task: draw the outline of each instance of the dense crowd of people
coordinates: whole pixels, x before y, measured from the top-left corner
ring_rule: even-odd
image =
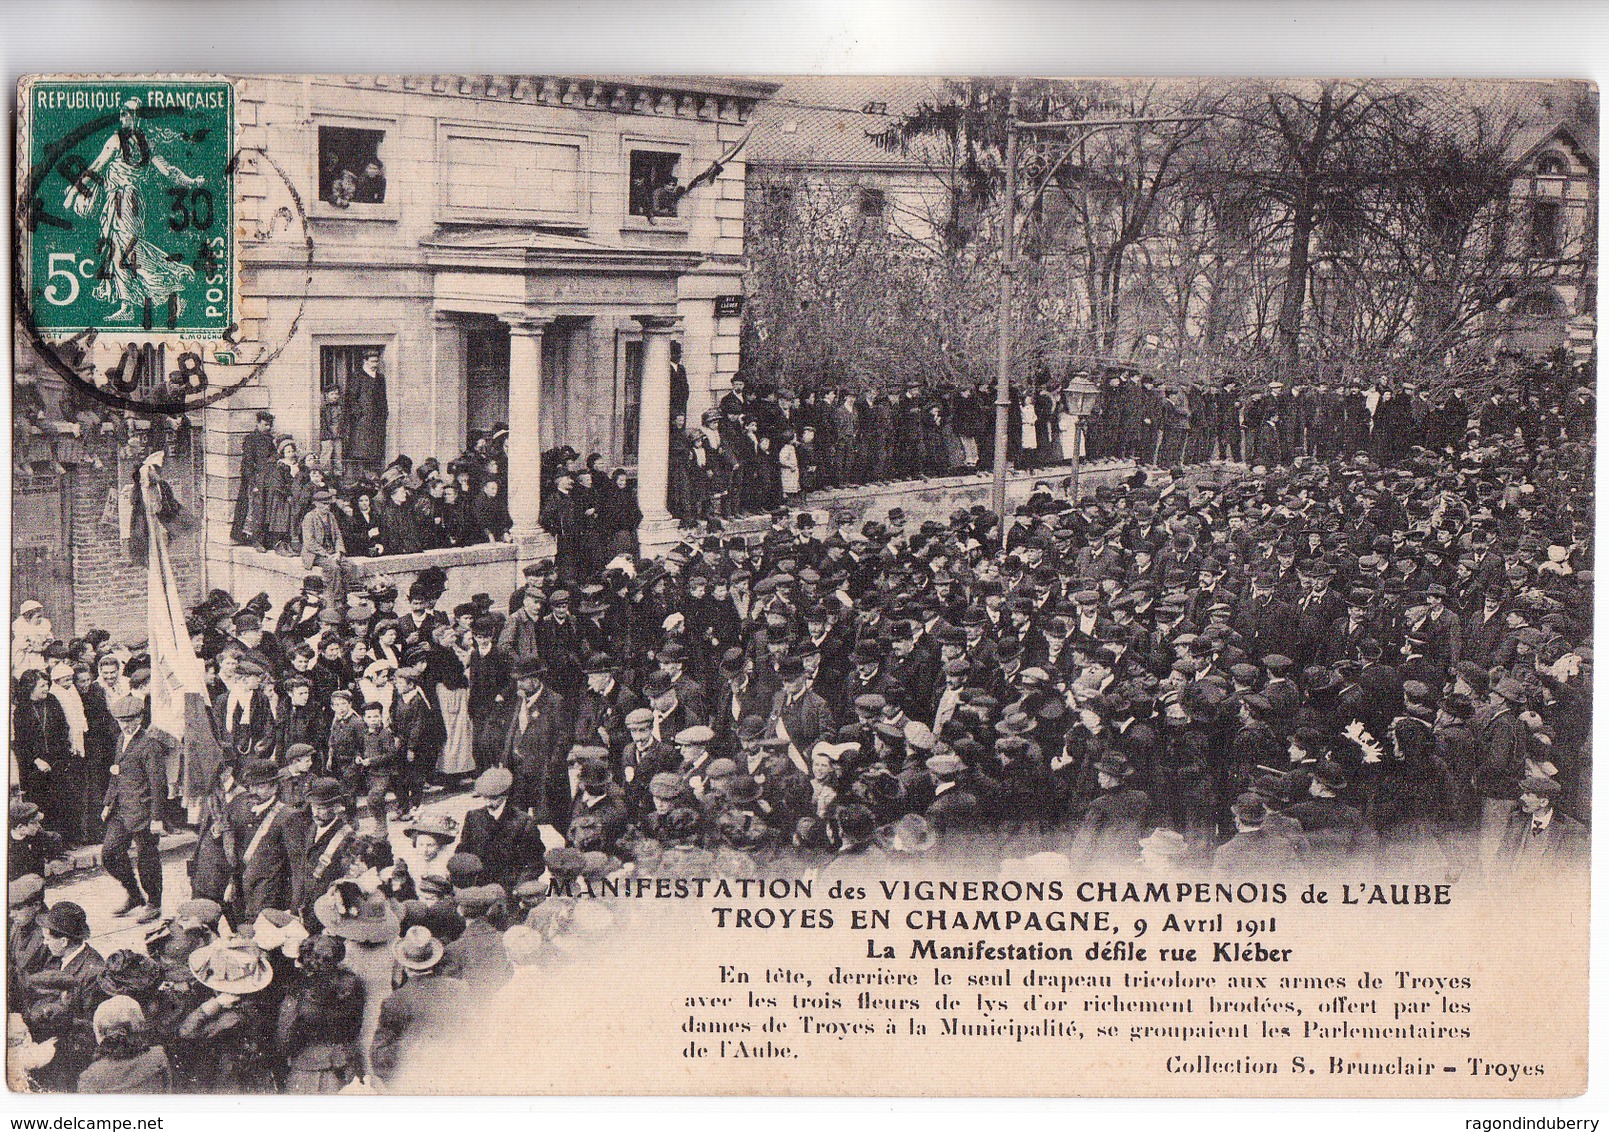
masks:
[[[1158,876],[1304,874],[1382,864],[1444,878],[1555,872],[1585,860],[1590,792],[1593,447],[1590,399],[1573,387],[1552,398],[1508,391],[1387,442],[1313,418],[1287,444],[1259,425],[1255,467],[1221,476],[1145,469],[1072,500],[1041,486],[1003,524],[980,506],[925,520],[778,509],[763,534],[700,533],[653,561],[624,546],[529,564],[515,593],[439,608],[446,577],[425,570],[403,588],[380,578],[331,600],[322,568],[281,609],[214,590],[192,613],[190,628],[208,670],[212,760],[148,727],[149,662],[109,646],[102,633],[55,643],[29,607],[13,626],[14,714],[9,973],[16,1031],[40,1088],[329,1091],[386,1080],[473,998],[520,988],[610,918],[587,884],[615,874],[769,876],[896,869],[921,856],[960,870],[1046,853],[1066,867],[1129,866]],[[128,897],[116,915],[156,924],[146,949],[97,954],[85,910],[44,890],[48,833],[103,839],[103,863]],[[155,837],[176,822],[195,826],[187,901],[164,894]],[[433,788],[472,783],[476,803],[461,824],[424,805]],[[1103,413],[1090,446],[1114,442]],[[558,471],[553,493],[568,496],[576,479]]]

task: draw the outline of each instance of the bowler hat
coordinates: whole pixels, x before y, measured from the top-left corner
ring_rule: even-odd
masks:
[[[330,805],[344,800],[346,796],[340,781],[326,777],[317,777],[309,786],[307,796],[310,803],[317,805]]]
[[[248,787],[272,784],[277,783],[279,772],[277,767],[271,759],[250,759],[243,769],[241,777],[242,784]]]
[[[82,906],[70,901],[60,901],[50,907],[44,919],[44,926],[54,934],[65,937],[76,942],[81,942],[89,937],[89,928],[87,916]]]
[[[1548,798],[1554,797],[1561,793],[1562,788],[1556,779],[1539,775],[1528,776],[1521,782],[1518,793],[1522,796],[1528,794]]]

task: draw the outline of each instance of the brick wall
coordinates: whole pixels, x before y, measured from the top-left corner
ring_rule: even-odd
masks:
[[[146,569],[128,563],[116,523],[101,523],[109,490],[122,485],[117,467],[110,463],[103,470],[84,464],[64,479],[63,490],[71,493],[71,538],[75,623],[74,636],[93,628],[105,629],[119,642],[137,642],[146,639]],[[182,596],[187,606],[198,602],[203,592],[197,522],[174,536],[171,545]],[[165,474],[187,516],[194,517],[194,483],[189,459],[170,460]]]

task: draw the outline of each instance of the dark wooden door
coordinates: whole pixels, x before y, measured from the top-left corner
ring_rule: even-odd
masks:
[[[74,635],[71,551],[68,535],[70,528],[70,492],[66,478],[51,477],[16,481],[13,494],[13,563],[11,611],[14,619],[22,602],[31,599],[41,602],[58,638],[67,639]]]

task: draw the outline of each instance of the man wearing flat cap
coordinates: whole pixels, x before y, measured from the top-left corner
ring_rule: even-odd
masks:
[[[1475,776],[1475,786],[1483,801],[1479,837],[1479,851],[1482,862],[1489,862],[1498,851],[1518,802],[1515,787],[1520,779],[1528,748],[1527,729],[1517,716],[1525,709],[1527,697],[1524,685],[1512,677],[1503,676],[1488,693],[1488,713],[1483,726],[1476,730],[1486,749]]]
[[[322,568],[326,583],[325,602],[337,609],[344,605],[346,592],[350,585],[349,569],[345,540],[333,510],[334,493],[325,487],[312,492],[311,507],[301,521],[301,552],[304,569]]]
[[[9,1002],[21,1005],[26,1002],[25,990],[29,976],[52,967],[53,958],[44,941],[42,924],[45,911],[43,878],[40,874],[28,873],[11,878],[8,885],[7,948],[7,985]]]
[[[163,732],[149,728],[145,722],[145,700],[126,695],[113,702],[110,709],[120,728],[101,816],[106,825],[101,855],[104,869],[123,887],[127,900],[113,915],[135,915],[138,922],[147,923],[159,918],[163,891],[162,867],[157,842],[163,831],[162,808],[167,798],[166,767],[173,741]],[[131,847],[137,853],[138,869],[129,861]]]
[[[458,938],[446,944],[443,964],[473,991],[484,993],[495,990],[512,978],[513,969],[503,945],[501,933],[492,918],[503,916],[509,901],[509,891],[495,882],[458,889],[454,895],[457,909],[464,922],[463,932]]]
[[[544,872],[544,846],[539,825],[533,816],[513,803],[509,795],[516,779],[506,767],[494,767],[484,771],[475,781],[474,794],[482,804],[465,815],[459,847],[462,852],[472,854],[482,861],[484,879],[511,890],[521,882],[539,877]]]

